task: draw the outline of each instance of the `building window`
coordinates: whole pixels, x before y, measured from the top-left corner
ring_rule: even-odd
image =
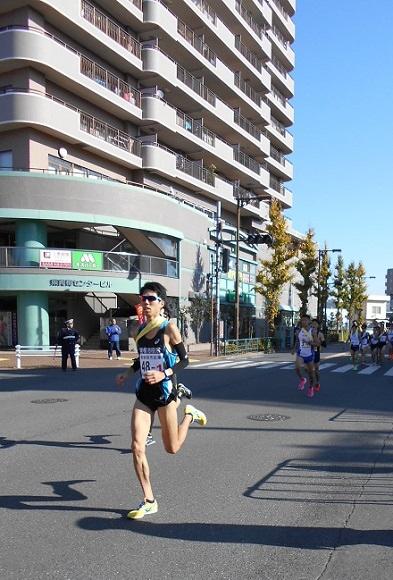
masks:
[[[51,155],[48,155],[48,169],[50,173],[54,173],[64,175],[71,175],[77,177],[84,177],[92,179],[110,179],[105,176],[97,172],[78,165]]]
[[[4,171],[13,169],[13,159],[12,150],[6,150],[4,151],[0,151],[0,171]]]
[[[372,314],[381,314],[381,306],[372,306]]]

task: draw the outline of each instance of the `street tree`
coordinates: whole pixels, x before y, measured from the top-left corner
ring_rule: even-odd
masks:
[[[261,260],[261,267],[256,276],[256,291],[262,295],[265,299],[265,315],[269,330],[269,334],[273,336],[275,329],[275,321],[279,311],[280,299],[284,286],[293,279],[293,260],[297,251],[287,230],[287,224],[283,214],[281,205],[276,199],[271,202],[269,213],[270,221],[267,227],[267,231],[272,237],[271,253],[269,258]]]
[[[314,230],[309,229],[306,234],[305,238],[300,242],[299,249],[299,257],[295,265],[295,267],[301,278],[298,282],[294,283],[294,287],[297,289],[301,305],[300,310],[300,314],[306,314],[308,310],[309,297],[315,285],[318,265],[318,252],[317,245],[314,239]]]
[[[367,291],[367,287],[365,279],[366,271],[363,264],[360,261],[357,266],[353,260],[346,270],[346,281],[344,299],[344,307],[348,312],[349,325],[350,323],[350,326],[355,319],[360,323],[362,319],[364,306],[368,298]]]
[[[335,268],[333,282],[333,289],[331,293],[333,298],[336,310],[336,328],[337,332],[340,332],[342,328],[342,324],[344,303],[346,292],[345,283],[346,285],[346,275],[343,257],[339,254]]]
[[[196,343],[199,343],[200,333],[203,322],[210,319],[210,300],[204,295],[200,294],[196,294],[190,301],[190,306],[186,309],[186,313],[190,316],[191,324],[195,337]]]

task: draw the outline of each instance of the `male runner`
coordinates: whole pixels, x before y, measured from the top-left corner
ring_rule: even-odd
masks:
[[[320,329],[320,325],[318,319],[312,319],[312,331],[314,342],[314,364],[315,378],[314,393],[320,391],[320,372],[319,368],[320,364],[320,356],[321,346],[326,347],[326,342],[325,337],[323,333]]]
[[[138,507],[130,511],[126,517],[133,519],[140,519],[149,514],[158,512],[158,505],[152,490],[149,467],[146,455],[146,441],[153,416],[157,412],[161,425],[162,438],[165,450],[171,454],[177,453],[184,443],[191,423],[195,422],[206,426],[207,419],[205,414],[189,404],[185,407],[183,421],[178,425],[177,410],[180,403],[175,386],[175,373],[188,365],[188,357],[179,330],[175,324],[165,319],[161,314],[165,306],[166,290],[160,283],[151,282],[145,284],[140,291],[146,323],[137,335],[136,339],[139,356],[127,371],[118,375],[116,381],[120,387],[132,371],[139,371],[140,375],[136,388],[136,401],[133,408],[131,422],[132,442],[131,446],[135,471],[143,492],[143,500]],[[176,362],[178,356],[180,361]]]
[[[306,367],[309,378],[309,386],[307,392],[307,397],[313,397],[314,395],[315,374],[314,367],[314,340],[312,332],[310,329],[310,315],[305,314],[301,317],[300,324],[300,329],[297,335],[295,347],[296,353],[295,371],[299,378],[298,390],[304,390],[307,380],[302,374],[302,370],[303,365]]]

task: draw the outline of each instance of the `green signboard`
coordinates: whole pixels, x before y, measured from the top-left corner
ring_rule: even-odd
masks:
[[[103,255],[101,252],[79,251],[72,251],[72,268],[80,270],[94,270],[98,271],[103,270]]]

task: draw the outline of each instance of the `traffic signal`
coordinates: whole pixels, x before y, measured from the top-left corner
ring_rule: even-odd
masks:
[[[229,269],[230,253],[230,249],[226,248],[223,248],[222,251],[222,272],[224,273],[228,273]]]
[[[273,243],[273,239],[271,235],[267,233],[257,233],[253,234],[248,234],[247,241],[248,244],[255,244],[253,245],[261,244],[265,244],[269,247],[271,247]]]

